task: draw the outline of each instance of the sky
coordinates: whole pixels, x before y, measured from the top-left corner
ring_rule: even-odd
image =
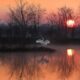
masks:
[[[74,9],[75,13],[76,11],[80,5],[80,0],[26,0],[30,3],[32,3],[37,5],[38,4],[39,4],[43,7],[41,8],[45,8],[48,12],[55,11],[53,12],[57,11],[57,7],[58,8],[65,6],[69,7],[73,9]],[[15,0],[0,0],[0,19],[6,20],[7,18],[7,14],[9,10],[8,8],[11,7],[15,7],[16,5],[16,4]]]

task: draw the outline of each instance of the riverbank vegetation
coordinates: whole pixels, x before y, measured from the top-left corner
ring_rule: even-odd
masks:
[[[80,19],[79,21],[80,17],[80,14],[79,14],[75,13],[74,12],[72,9],[65,6],[61,8],[59,8],[57,12],[52,11],[52,13],[47,14],[47,13],[46,9],[43,8],[39,5],[29,4],[23,1],[24,0],[19,0],[17,4],[16,8],[9,8],[9,21],[5,23],[1,23],[0,21],[0,44],[19,44],[23,45],[28,44],[34,44],[37,39],[47,39],[51,41],[51,42],[60,41],[79,41],[80,39]],[[73,20],[75,21],[75,25],[74,23],[73,27],[68,27],[67,22],[67,20]],[[80,10],[78,10],[78,13],[80,12]]]

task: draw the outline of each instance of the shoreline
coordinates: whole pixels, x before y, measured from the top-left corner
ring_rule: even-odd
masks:
[[[43,51],[47,52],[50,51],[48,52],[52,52],[57,51],[55,49],[49,46],[37,45],[33,45],[32,43],[32,45],[20,46],[22,45],[18,46],[20,45],[15,46],[17,45],[5,46],[0,46],[0,52],[42,52],[40,51],[45,52]]]

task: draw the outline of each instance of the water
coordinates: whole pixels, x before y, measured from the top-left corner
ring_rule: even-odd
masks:
[[[14,52],[0,53],[0,80],[79,80],[80,78],[80,46],[78,45],[51,45],[52,48],[56,49],[56,52],[28,52]]]

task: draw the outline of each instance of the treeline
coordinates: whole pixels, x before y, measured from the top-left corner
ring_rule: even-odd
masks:
[[[41,6],[40,5],[36,5],[32,4],[30,5],[22,0],[19,0],[18,4],[17,4],[16,8],[9,8],[9,20],[7,24],[8,25],[2,24],[0,24],[0,42],[7,43],[5,42],[10,43],[21,43],[23,44],[28,43],[32,43],[30,42],[34,43],[36,39],[48,39],[52,41],[56,40],[56,39],[60,40],[58,39],[74,38],[80,39],[80,20],[79,20],[80,18],[78,14],[75,15],[72,9],[65,7],[60,8],[59,7],[58,12],[55,13],[53,12],[49,14],[47,14],[45,9],[41,8]],[[66,22],[68,20],[70,19],[75,21],[75,25],[74,28],[68,28]]]

